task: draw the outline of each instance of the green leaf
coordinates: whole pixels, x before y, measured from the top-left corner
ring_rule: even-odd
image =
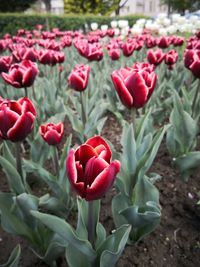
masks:
[[[35,228],[37,224],[37,223],[34,217],[30,214],[30,210],[36,210],[38,209],[39,199],[36,197],[35,196],[24,193],[12,198],[14,201],[15,202],[17,207],[20,211],[22,218],[23,222],[24,222],[32,228]]]
[[[32,232],[28,225],[27,224],[23,222],[22,218],[13,210],[13,196],[15,195],[8,193],[0,193],[0,200],[1,220],[1,224],[3,229],[8,232],[13,234],[17,234],[25,237],[29,239],[30,240],[32,240]]]
[[[128,125],[127,123],[124,124],[122,136],[121,143],[123,147],[123,152],[122,157],[124,157],[126,159],[127,163],[128,171],[130,175],[134,175],[135,173],[136,168],[137,164],[136,151],[136,145],[134,133],[133,126],[133,124]]]
[[[3,154],[4,158],[10,162],[13,166],[16,166],[16,161],[14,155],[13,157],[13,152],[11,150],[8,145],[8,142],[3,142]]]
[[[18,267],[19,265],[20,258],[21,254],[21,249],[20,245],[17,245],[12,252],[7,262],[7,263],[0,265],[0,267]]]
[[[96,255],[95,251],[92,248],[88,240],[79,239],[75,232],[69,224],[62,219],[57,217],[53,215],[45,214],[35,211],[31,211],[32,215],[37,218],[44,224],[54,232],[64,239],[66,243],[66,248],[68,245],[74,247],[79,251],[87,256],[91,262],[95,259]]]
[[[100,267],[108,267],[106,266],[114,267],[116,263],[123,251],[128,239],[130,231],[131,231],[131,226],[129,225],[122,225],[121,227],[116,230],[109,236],[107,238],[100,247],[97,251],[98,257],[98,261],[100,257]],[[97,267],[99,263],[96,264]]]
[[[200,165],[200,152],[198,151],[192,151],[194,152],[190,152],[185,155],[179,157],[175,159],[174,160],[175,165],[180,171],[182,177],[185,181],[187,180],[189,175],[196,169],[199,169]]]
[[[17,194],[21,194],[21,193],[25,192],[25,189],[20,176],[15,167],[7,160],[1,156],[0,157],[0,163],[3,168],[4,171],[8,180],[9,184],[10,187],[12,191],[13,191]]]

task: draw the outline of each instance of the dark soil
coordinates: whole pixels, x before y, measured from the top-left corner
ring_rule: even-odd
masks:
[[[161,223],[154,232],[138,243],[133,246],[127,246],[116,267],[130,267],[134,266],[141,267],[195,267],[199,266],[200,260],[200,208],[197,204],[198,198],[197,194],[200,189],[199,181],[200,179],[200,174],[196,174],[195,177],[191,177],[188,182],[184,182],[179,179],[177,174],[171,166],[169,157],[167,153],[164,141],[150,171],[156,172],[163,177],[155,183],[160,192],[160,203],[162,207],[162,216]],[[34,255],[26,242],[21,238],[5,233],[0,228],[0,264],[5,263],[16,244],[20,243],[22,247],[21,267],[28,267],[39,266],[37,267],[48,266],[43,263]],[[110,116],[103,130],[103,136],[109,139],[115,145],[117,149],[121,149],[119,142],[121,133],[120,128],[113,116]],[[111,200],[115,190],[113,190],[102,200],[101,215],[100,220],[106,228],[108,232],[114,228],[111,211]],[[0,191],[9,191],[4,173],[0,171]],[[68,265],[64,261],[59,264],[63,267]],[[38,187],[33,190],[40,190]]]

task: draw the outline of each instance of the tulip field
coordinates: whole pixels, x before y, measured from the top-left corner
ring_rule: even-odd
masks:
[[[183,267],[198,266],[200,259],[200,188],[199,184],[200,158],[199,126],[200,112],[200,26],[186,34],[180,31],[173,34],[162,32],[155,28],[139,28],[127,29],[127,23],[120,21],[118,30],[114,22],[108,27],[102,27],[101,31],[95,23],[88,32],[76,31],[62,31],[56,28],[47,31],[42,24],[28,31],[20,29],[12,37],[8,32],[0,40],[0,198],[0,266],[25,267],[37,266],[68,267],[129,267],[133,266],[144,267]]]

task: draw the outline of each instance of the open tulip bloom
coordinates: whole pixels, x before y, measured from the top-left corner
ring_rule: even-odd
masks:
[[[35,108],[32,103],[29,99],[24,97],[24,98],[19,99],[18,101],[10,100],[3,100],[0,104],[0,138],[5,139],[7,139],[13,142],[16,142],[24,140],[28,134],[32,131],[33,128],[36,115],[36,111]]]
[[[130,109],[133,108],[138,108],[136,109],[143,107],[145,104],[149,99],[155,87],[157,78],[155,72],[151,71],[153,69],[149,67],[147,69],[145,64],[145,66],[143,70],[142,67],[138,68],[139,67],[131,68],[128,67],[122,68],[118,71],[117,70],[113,72],[111,76],[112,78],[113,83],[121,101],[126,107]]]
[[[83,144],[79,146],[76,150],[71,149],[68,155],[66,162],[66,168],[68,177],[72,187],[80,196],[88,201],[100,199],[107,193],[112,186],[114,182],[115,178],[117,174],[120,170],[120,162],[116,160],[111,162],[112,153],[107,143],[100,136],[96,136],[89,139]]]
[[[37,64],[29,60],[24,60],[20,63],[11,65],[10,69],[8,74],[3,72],[1,74],[3,79],[9,84],[16,88],[29,87],[32,85],[38,72]]]

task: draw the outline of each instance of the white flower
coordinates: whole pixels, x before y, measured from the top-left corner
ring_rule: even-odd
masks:
[[[108,25],[102,25],[101,28],[102,31],[107,31],[108,27]]]
[[[140,27],[144,27],[145,23],[146,23],[146,19],[139,19],[136,21],[136,25]]]
[[[118,24],[119,23],[115,20],[111,21],[111,27],[113,28],[117,28]]]
[[[159,34],[163,36],[163,35],[167,35],[167,30],[164,28],[160,28],[159,30]]]
[[[161,20],[167,18],[167,14],[165,13],[162,13],[158,14],[157,18],[158,16],[158,20],[159,18]]]
[[[93,31],[96,31],[98,28],[98,24],[94,22],[93,24],[92,22],[90,26]]]
[[[115,28],[114,31],[115,36],[118,36],[120,33],[120,29],[119,28]]]
[[[118,23],[119,28],[126,28],[127,27],[129,23],[128,24],[128,20],[119,20]]]
[[[138,35],[142,33],[143,29],[140,27],[135,26],[131,28],[131,33],[135,35]]]

